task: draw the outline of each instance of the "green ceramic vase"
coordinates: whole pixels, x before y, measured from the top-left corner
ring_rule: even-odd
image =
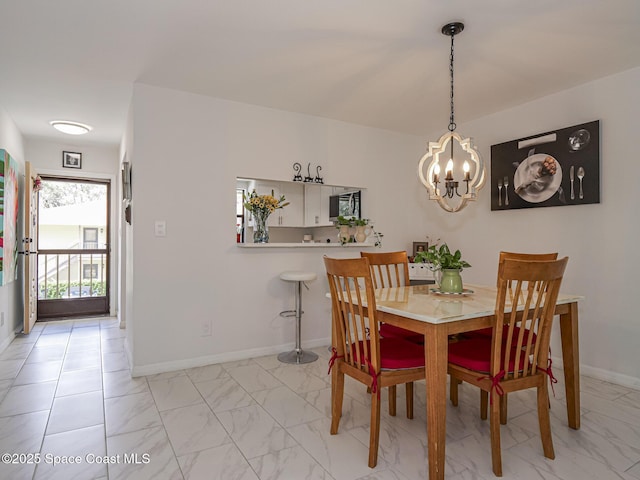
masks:
[[[440,289],[442,292],[453,293],[461,293],[463,290],[462,279],[460,274],[460,270],[456,269],[443,269],[440,281]]]

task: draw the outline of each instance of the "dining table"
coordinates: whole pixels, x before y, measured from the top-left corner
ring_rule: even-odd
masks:
[[[450,336],[493,326],[495,321],[496,287],[466,284],[462,294],[444,294],[432,285],[424,285],[375,289],[377,320],[424,335],[428,461],[429,480],[443,480],[445,476],[445,451],[448,349]],[[566,394],[568,425],[574,429],[580,429],[580,383],[578,327],[578,302],[583,296],[560,293],[557,299],[555,313],[560,322],[561,345]]]

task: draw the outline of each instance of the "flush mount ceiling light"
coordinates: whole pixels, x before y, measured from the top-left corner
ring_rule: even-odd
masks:
[[[60,121],[51,121],[50,124],[57,130],[66,134],[75,135],[82,135],[87,133],[91,131],[92,127],[81,123],[69,121]]]
[[[450,64],[450,120],[447,132],[442,135],[438,142],[429,142],[428,152],[420,160],[418,171],[419,178],[428,191],[430,200],[435,200],[445,210],[449,212],[456,212],[462,210],[466,205],[468,201],[476,201],[477,193],[483,186],[485,182],[485,170],[483,161],[479,153],[472,144],[471,138],[463,139],[456,131],[456,125],[454,118],[454,36],[463,31],[464,23],[455,22],[442,26],[442,33],[451,37]],[[446,155],[447,145],[450,149],[450,155],[446,165],[444,182],[440,181],[440,154]],[[463,174],[463,180],[466,184],[466,192],[461,195],[458,191],[459,182],[454,179],[454,169],[459,174],[461,169]],[[441,192],[438,183],[444,183],[445,190]],[[454,140],[457,144],[456,155],[454,160]]]

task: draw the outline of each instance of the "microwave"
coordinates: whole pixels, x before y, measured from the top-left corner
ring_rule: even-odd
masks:
[[[361,219],[361,190],[351,191],[329,196],[329,216],[331,221],[336,221],[339,216]]]

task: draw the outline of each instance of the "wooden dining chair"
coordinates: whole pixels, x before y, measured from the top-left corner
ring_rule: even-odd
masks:
[[[409,277],[408,255],[406,251],[397,251],[393,252],[360,252],[361,257],[369,259],[373,285],[374,289],[409,286],[410,282]],[[379,331],[382,338],[400,338],[421,345],[425,344],[423,335],[389,324],[381,323]],[[413,384],[407,382],[405,391],[407,418],[412,418]],[[389,415],[396,416],[396,385],[389,387],[388,397],[389,401]]]
[[[543,253],[537,254],[500,251],[499,256],[497,282],[499,283],[500,271],[503,266],[506,259],[511,259],[531,261],[539,261],[556,260],[558,256],[558,252],[550,253]],[[488,392],[480,390],[481,399],[480,408],[481,419],[486,420],[488,408]],[[501,424],[506,424],[507,420],[507,394],[500,396],[500,418]],[[493,332],[493,328],[489,327],[484,329],[468,332],[463,335],[467,338],[472,338],[480,336],[491,337]],[[458,388],[459,382],[450,382],[450,399],[453,405],[458,406]],[[515,326],[513,335],[519,335],[519,326]],[[503,335],[507,335],[507,331],[503,331]]]
[[[552,376],[549,355],[549,347],[552,323],[558,294],[568,258],[559,260],[533,261],[505,259],[498,272],[498,289],[495,312],[495,321],[491,337],[478,337],[449,345],[448,371],[452,382],[458,380],[472,384],[487,392],[490,398],[490,425],[493,472],[497,477],[502,475],[500,436],[500,397],[504,394],[530,388],[537,388],[537,409],[543,449],[545,457],[553,459],[554,455],[550,424],[547,376]]]
[[[371,412],[369,458],[368,465],[372,468],[376,466],[378,453],[380,422],[380,392],[382,388],[403,384],[412,383],[425,377],[425,360],[423,347],[399,338],[381,338],[378,325],[375,296],[369,261],[365,258],[345,259],[324,258],[332,302],[333,336],[332,355],[329,363],[332,376],[332,412],[331,435],[337,434],[342,411],[345,374],[369,387],[371,394]]]

